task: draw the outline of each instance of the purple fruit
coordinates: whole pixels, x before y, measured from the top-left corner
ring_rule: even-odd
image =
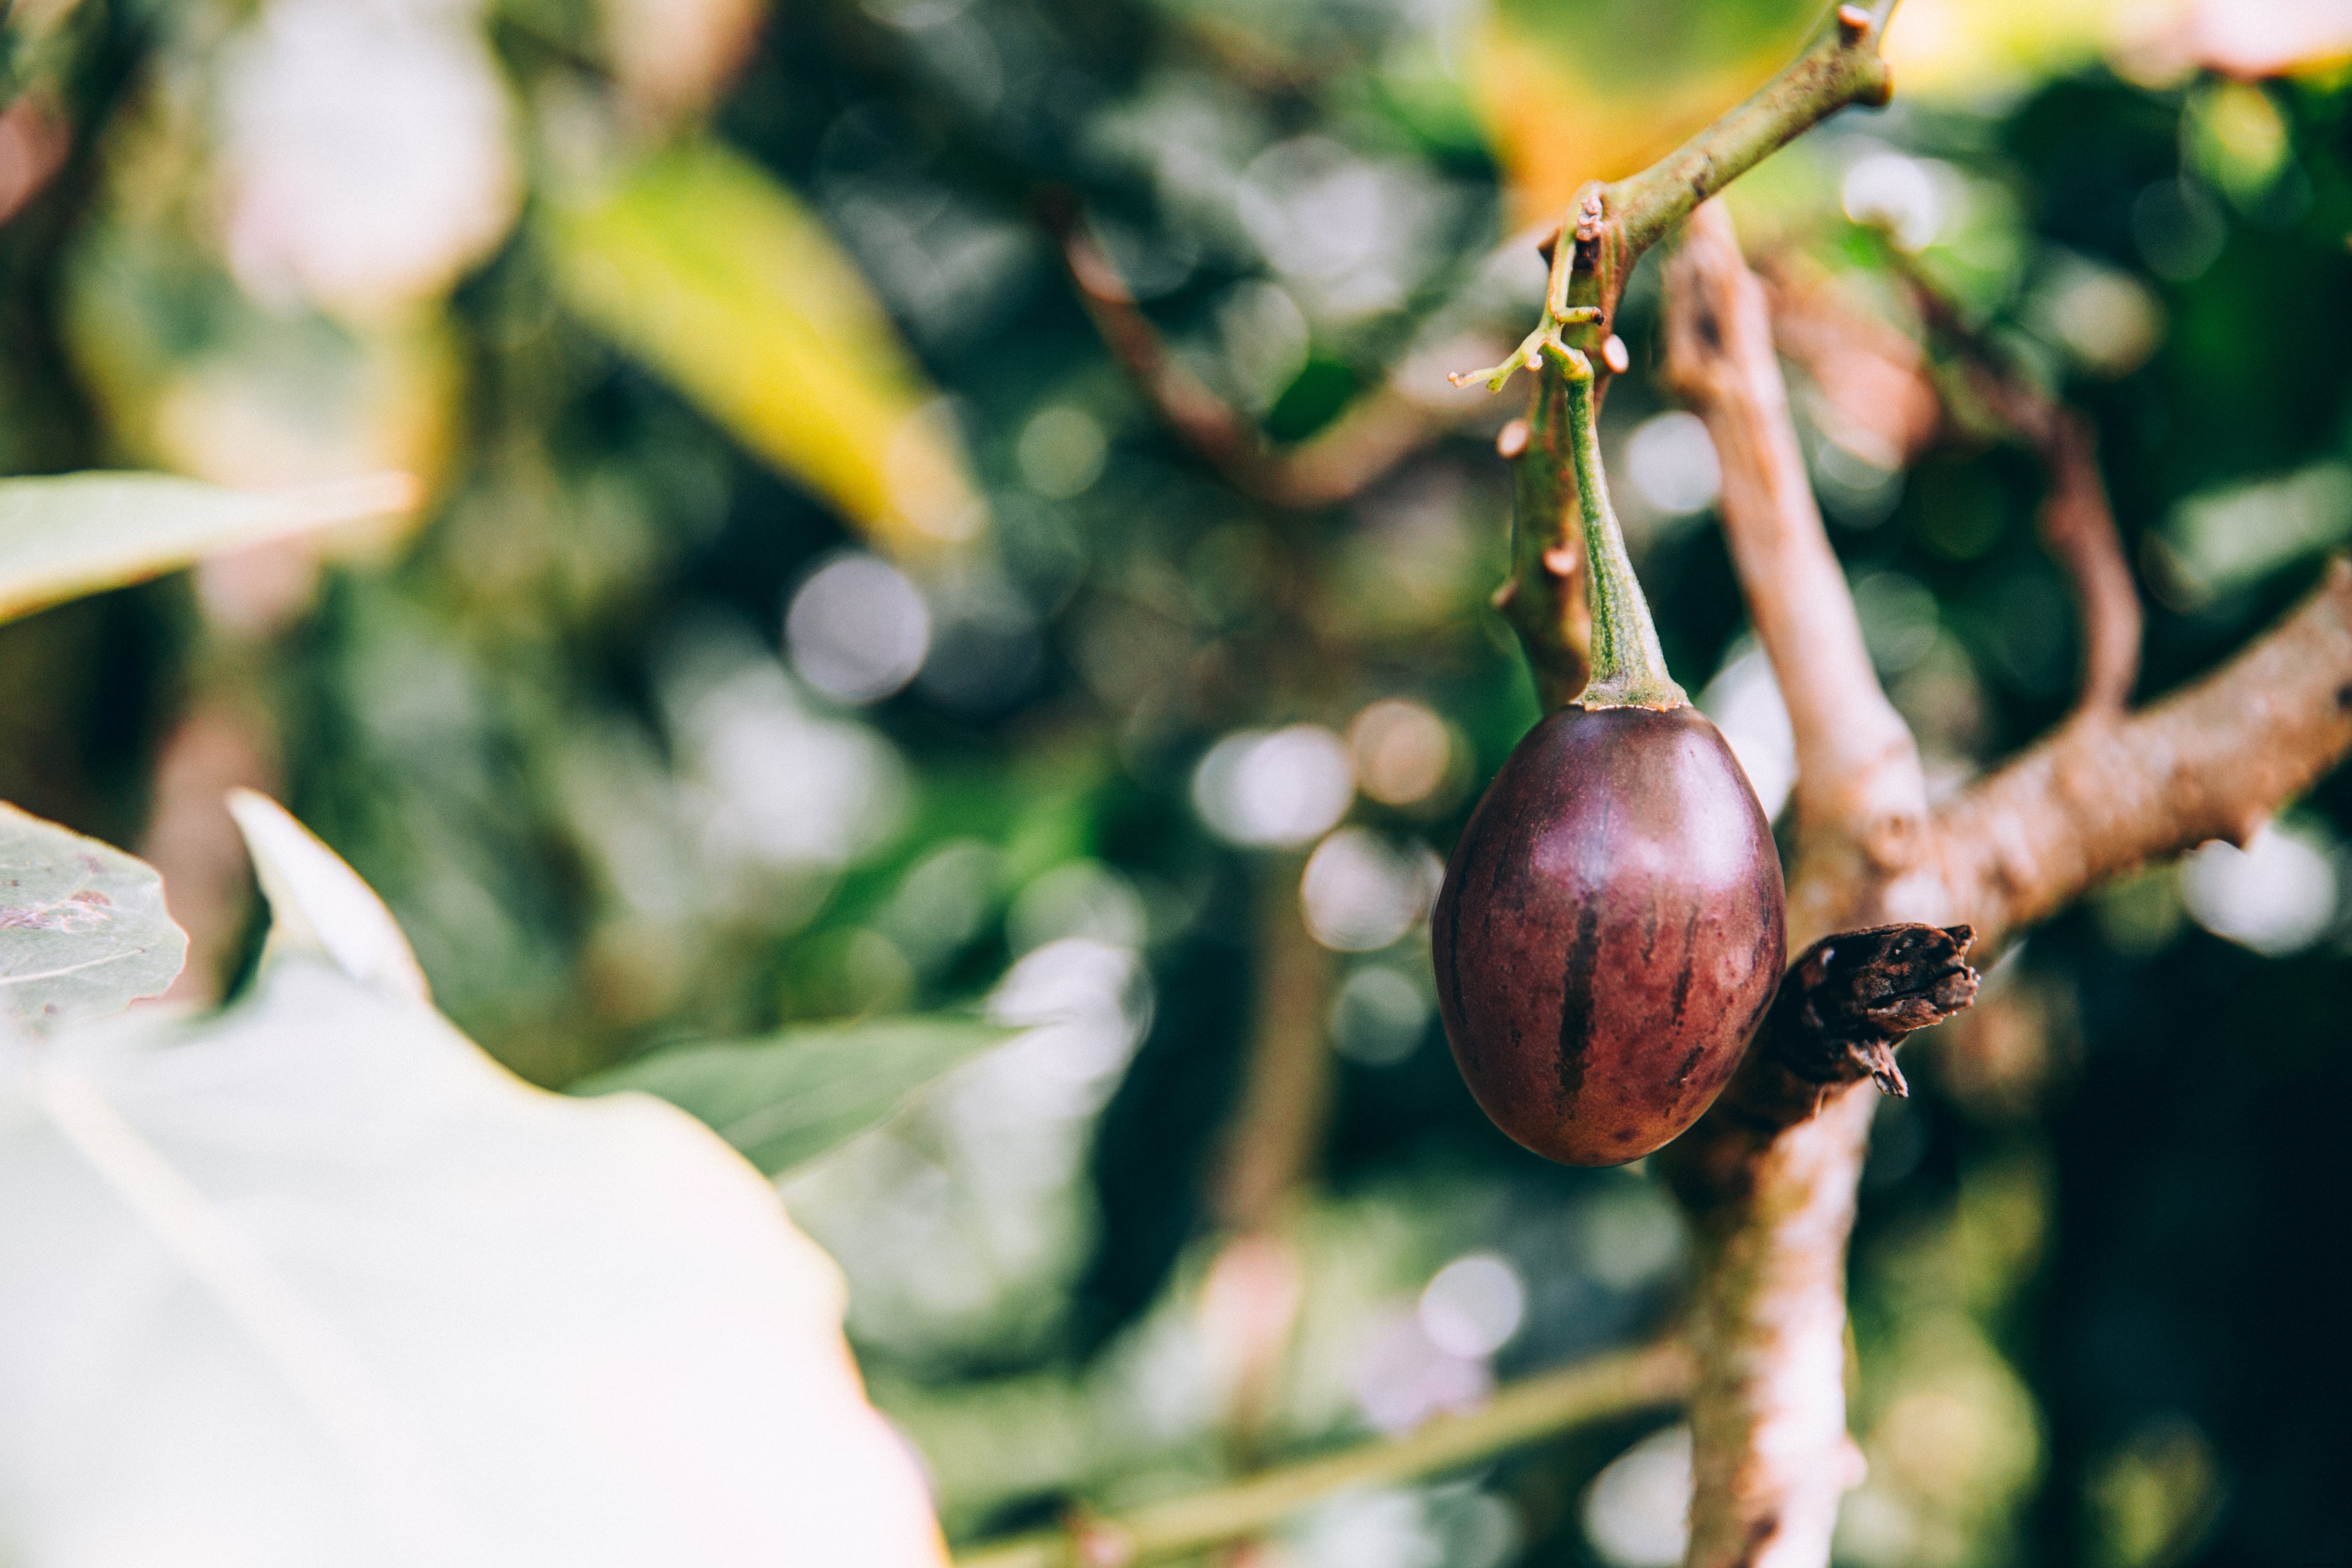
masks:
[[[1510,1137],[1547,1158],[1580,1165],[1615,1164],[1650,1152],[1686,1129],[1719,1092],[1775,994],[1786,960],[1783,880],[1769,826],[1744,774],[1714,725],[1692,709],[1568,706],[1543,721],[1514,751],[1475,810],[1454,853],[1432,921],[1440,1006],[1459,1068],[1481,1107]]]

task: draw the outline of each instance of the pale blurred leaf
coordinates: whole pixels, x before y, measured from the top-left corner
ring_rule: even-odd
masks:
[[[159,474],[97,472],[0,480],[0,622],[82,595],[154,577],[214,554],[322,527],[381,516],[415,506],[416,486],[406,475],[390,474],[272,491],[241,491]]]
[[[323,957],[352,976],[421,1001],[429,1001],[429,985],[404,934],[384,904],[346,863],[273,800],[249,789],[232,790],[226,802],[251,857],[272,916],[265,963],[299,952]]]
[[[979,524],[979,505],[957,439],[864,279],[821,225],[791,193],[745,160],[708,142],[681,145],[642,163],[595,194],[550,205],[544,232],[562,296],[575,310],[669,379],[746,445],[803,480],[894,552],[920,552],[969,535]]]
[[[575,1093],[596,1094],[633,1089],[658,1095],[699,1117],[764,1171],[773,1175],[805,1163],[882,1121],[916,1089],[980,1052],[1011,1038],[1018,1031],[975,1019],[903,1016],[832,1027],[790,1029],[762,1039],[740,1043],[690,1045],[661,1050],[574,1085]]]
[[[35,1026],[121,1009],[136,999],[159,994],[170,985],[184,963],[187,939],[165,911],[160,878],[153,869],[131,856],[0,803],[0,1026],[11,1016]]]
[[[910,1456],[866,1402],[839,1327],[843,1289],[831,1262],[791,1225],[766,1182],[693,1120],[643,1096],[589,1102],[542,1093],[510,1077],[424,1004],[289,955],[234,1010],[193,1026],[135,1017],[68,1031],[39,1046],[0,1040],[0,1560],[58,1567],[162,1562],[280,1568],[388,1564],[848,1564],[940,1568],[944,1553]]]

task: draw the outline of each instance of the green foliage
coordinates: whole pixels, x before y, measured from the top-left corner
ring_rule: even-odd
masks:
[[[771,1176],[785,1174],[878,1123],[917,1089],[982,1051],[1003,1043],[1017,1031],[974,1018],[881,1018],[836,1027],[790,1029],[757,1041],[691,1044],[667,1047],[574,1084],[572,1092],[593,1096],[631,1089],[652,1093],[696,1115]]]

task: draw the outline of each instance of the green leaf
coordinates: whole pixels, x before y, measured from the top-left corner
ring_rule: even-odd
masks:
[[[152,868],[128,854],[0,803],[0,1021],[13,1016],[40,1029],[70,1018],[115,1011],[167,989],[184,964],[187,940],[165,910],[160,877]]]
[[[608,185],[546,206],[542,234],[563,299],[587,321],[661,374],[750,447],[804,481],[894,553],[918,553],[968,536],[979,525],[980,507],[960,444],[933,411],[937,400],[855,266],[793,194],[745,160],[707,142],[682,143],[630,169]]]
[[[37,1044],[0,1034],[0,1560],[33,1565],[201,1561],[269,1568],[767,1563],[944,1568],[944,1553],[912,1457],[866,1401],[840,1328],[844,1289],[833,1263],[791,1224],[770,1184],[690,1117],[640,1095],[583,1102],[523,1085],[422,1003],[290,952],[232,1010],[192,1023],[150,1014],[68,1029]]]
[[[399,925],[372,889],[339,857],[276,802],[250,789],[231,790],[226,804],[250,854],[273,919],[262,962],[270,964],[296,952],[323,957],[351,976],[420,1001],[430,1001],[427,982]]]
[[[884,1120],[912,1092],[982,1051],[1006,1041],[1020,1031],[976,1019],[917,1016],[826,1027],[794,1028],[755,1041],[687,1045],[657,1051],[573,1085],[573,1092],[593,1096],[630,1089],[652,1093],[695,1114],[770,1175],[779,1174],[820,1155]]]
[[[271,491],[243,491],[159,474],[94,472],[56,477],[0,479],[0,622],[77,597],[158,576],[210,555],[333,524],[360,521],[407,510],[416,504],[416,484],[405,475],[394,474]]]

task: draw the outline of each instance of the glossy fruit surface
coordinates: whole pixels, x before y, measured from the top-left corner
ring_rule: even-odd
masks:
[[[1570,1164],[1614,1164],[1646,1154],[1684,1131],[1716,1097],[1775,994],[1786,961],[1783,877],[1769,825],[1740,767],[1713,724],[1695,710],[1568,706],[1545,720],[1517,746],[1475,811],[1452,858],[1432,923],[1440,1005],[1457,1063],[1481,1107],[1509,1135],[1534,1152]]]

